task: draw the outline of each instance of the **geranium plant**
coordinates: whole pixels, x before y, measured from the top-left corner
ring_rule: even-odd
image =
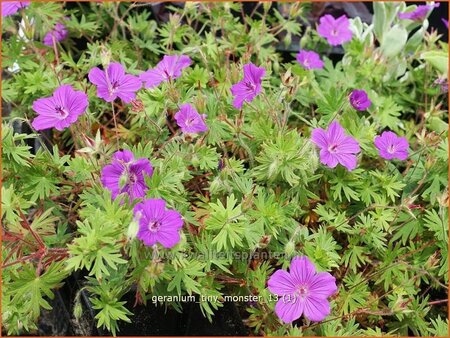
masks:
[[[236,303],[248,331],[255,335],[342,336],[360,335],[447,336],[448,232],[448,132],[447,103],[448,48],[426,18],[439,4],[409,5],[403,2],[375,2],[372,23],[342,15],[323,14],[314,21],[310,3],[257,3],[248,14],[241,3],[186,2],[182,7],[168,6],[168,20],[160,20],[151,9],[153,4],[130,2],[2,2],[2,89],[3,111],[2,138],[2,320],[6,334],[17,335],[36,332],[41,311],[50,309],[54,294],[75,272],[95,311],[96,325],[116,335],[121,321],[133,322],[133,307],[125,306],[124,295],[132,293],[138,303],[147,303],[156,296],[160,305],[181,310],[181,302],[163,296],[195,295],[203,315],[212,321],[227,295],[255,296],[257,301]],[[292,45],[297,40],[296,53],[280,53],[279,47]],[[80,315],[79,296],[71,301],[75,317]]]

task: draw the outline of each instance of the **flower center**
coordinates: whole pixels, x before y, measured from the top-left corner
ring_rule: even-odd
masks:
[[[163,73],[164,73],[167,80],[169,81],[171,80],[171,76],[170,72],[166,69],[164,69]]]
[[[303,298],[307,297],[309,293],[309,290],[307,286],[305,285],[301,285],[297,287],[297,292],[298,296],[302,297]]]
[[[338,36],[338,33],[336,29],[332,29],[334,30],[331,30],[331,35],[334,36]]]
[[[390,145],[387,149],[387,151],[390,155],[391,154],[395,153],[396,149],[395,149],[394,145]]]
[[[115,82],[111,83],[111,88],[110,86],[109,90],[111,97],[118,89],[120,85],[118,81],[113,81]]]
[[[245,84],[248,89],[248,90],[253,91],[254,91],[256,87],[253,83],[249,82],[246,82]]]
[[[126,187],[126,186],[130,187],[134,185],[137,181],[138,178],[137,177],[136,173],[133,172],[129,173],[127,168],[126,171],[120,176],[119,181],[119,188],[122,189]]]
[[[195,120],[195,118],[188,118],[185,122],[186,126],[188,126],[188,127],[193,125]]]
[[[337,144],[333,144],[328,147],[328,151],[331,153],[335,153],[337,149],[338,144],[337,146]]]
[[[157,232],[159,229],[161,225],[161,223],[157,221],[150,221],[148,224],[148,230],[152,232]]]
[[[137,180],[137,177],[135,173],[130,173],[129,176],[128,180],[130,184],[135,184]]]
[[[62,107],[59,106],[55,108],[56,113],[59,114],[59,115],[61,119],[64,119],[70,114]]]

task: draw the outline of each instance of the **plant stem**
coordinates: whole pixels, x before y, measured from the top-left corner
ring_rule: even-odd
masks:
[[[111,104],[113,119],[114,124],[116,139],[117,147],[119,147],[119,140],[118,129],[116,117],[116,113],[114,108],[114,104],[112,101]]]

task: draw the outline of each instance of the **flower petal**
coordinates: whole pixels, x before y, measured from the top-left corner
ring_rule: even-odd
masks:
[[[336,280],[332,275],[327,272],[320,272],[313,277],[309,285],[309,291],[312,296],[318,298],[326,298],[332,295],[337,291]]]
[[[145,88],[152,88],[158,86],[161,82],[166,81],[166,79],[162,72],[158,69],[151,69],[141,74],[140,73],[139,77],[141,81],[145,82]]]
[[[335,120],[329,126],[327,130],[327,135],[328,143],[331,144],[336,144],[336,145],[340,144],[344,136],[345,129]]]
[[[283,298],[279,299],[275,307],[275,312],[280,319],[285,323],[290,323],[299,318],[302,314],[304,310],[305,302],[301,299],[297,297],[290,299],[287,297]]]
[[[351,171],[356,168],[357,164],[357,158],[355,155],[351,154],[335,154],[335,156],[340,164],[345,167],[350,171]]]
[[[40,115],[33,119],[32,124],[33,128],[36,130],[41,130],[53,128],[59,120],[59,119],[56,118],[51,116],[44,115]]]
[[[132,164],[130,166],[130,171],[139,174],[145,173],[148,177],[152,176],[153,172],[153,168],[149,160],[145,158],[140,158]]]
[[[142,88],[142,83],[137,76],[136,76],[128,74],[123,77],[123,78],[120,84],[120,90],[128,91],[132,91],[134,92]]]
[[[321,321],[327,317],[330,313],[331,309],[328,300],[322,298],[318,298],[310,296],[305,299],[304,309],[304,313],[305,317],[312,321],[317,322]]]
[[[142,204],[142,210],[141,208],[143,214],[147,220],[161,220],[164,216],[165,212],[165,208],[166,202],[162,199],[148,199],[138,204]]]
[[[291,276],[287,271],[283,270],[277,270],[270,278],[268,281],[268,288],[271,293],[281,296],[288,294],[292,294],[296,291],[296,287]]]
[[[315,144],[321,148],[328,148],[327,135],[324,129],[320,128],[317,128],[313,130],[311,134],[311,139]]]
[[[335,168],[337,166],[338,162],[337,158],[335,154],[331,154],[328,150],[328,149],[325,148],[320,151],[320,161],[321,163],[326,165],[331,168]]]
[[[184,222],[179,212],[178,212],[174,210],[167,210],[161,220],[162,226],[165,228],[169,228],[178,230],[179,229],[183,227]]]
[[[140,227],[137,234],[137,238],[144,242],[145,245],[148,246],[152,246],[157,243],[157,237],[156,233],[154,233],[143,227]]]
[[[117,161],[122,162],[129,163],[133,161],[134,161],[134,156],[132,152],[128,150],[125,149],[125,150],[115,152],[113,156],[112,157],[113,161]]]
[[[107,69],[108,77],[108,82],[111,84],[115,83],[113,82],[121,83],[125,74],[125,70],[123,66],[119,63],[115,62],[109,64]]]
[[[340,154],[350,154],[359,153],[361,149],[360,148],[358,141],[356,140],[351,136],[344,136],[340,144],[338,144],[336,148],[336,152]]]
[[[47,97],[49,98],[44,98],[38,99],[34,101],[32,107],[34,111],[41,115],[52,116],[54,116],[55,112],[55,105],[53,97]]]
[[[314,264],[310,261],[308,257],[304,256],[297,256],[292,259],[289,273],[292,278],[295,285],[300,285],[305,284],[310,282],[315,273],[315,268]]]
[[[163,225],[159,230],[156,235],[157,240],[166,248],[171,248],[177,244],[180,240],[180,235],[178,231],[174,228],[165,228]]]
[[[91,69],[88,75],[89,81],[93,84],[97,86],[103,86],[107,87],[108,85],[106,81],[105,73],[97,67],[95,67]]]

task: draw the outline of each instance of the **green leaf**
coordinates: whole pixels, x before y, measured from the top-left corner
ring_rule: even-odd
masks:
[[[53,300],[54,294],[51,290],[62,286],[62,281],[68,276],[68,272],[64,268],[64,262],[59,262],[50,264],[46,271],[40,275],[36,275],[36,267],[31,264],[24,264],[19,272],[12,274],[12,280],[10,284],[6,286],[7,290],[6,293],[12,295],[12,302],[24,304],[28,309],[35,321],[39,317],[41,308],[51,310],[51,306],[45,298],[47,297]]]
[[[442,51],[426,51],[421,54],[421,58],[431,65],[436,69],[446,78],[447,78],[448,74],[448,55],[446,52]]]
[[[361,274],[348,274],[343,280],[343,284],[339,291],[339,313],[343,315],[351,313],[357,309],[364,307],[368,300],[369,292],[368,285]]]
[[[383,41],[383,36],[386,24],[386,11],[384,2],[374,2],[373,4],[373,8],[374,14],[372,20],[374,27],[374,32],[377,39],[381,42]]]
[[[403,49],[407,41],[408,37],[408,32],[403,26],[399,25],[395,25],[386,33],[382,40],[380,48],[383,55],[389,58],[398,55]]]
[[[242,238],[244,231],[244,225],[245,217],[242,211],[241,204],[237,204],[237,201],[233,194],[226,198],[226,206],[223,205],[221,201],[214,203],[210,203],[212,211],[205,223],[206,229],[211,231],[218,232],[212,241],[212,244],[215,245],[218,251],[229,248],[233,248],[236,246],[243,246]]]

